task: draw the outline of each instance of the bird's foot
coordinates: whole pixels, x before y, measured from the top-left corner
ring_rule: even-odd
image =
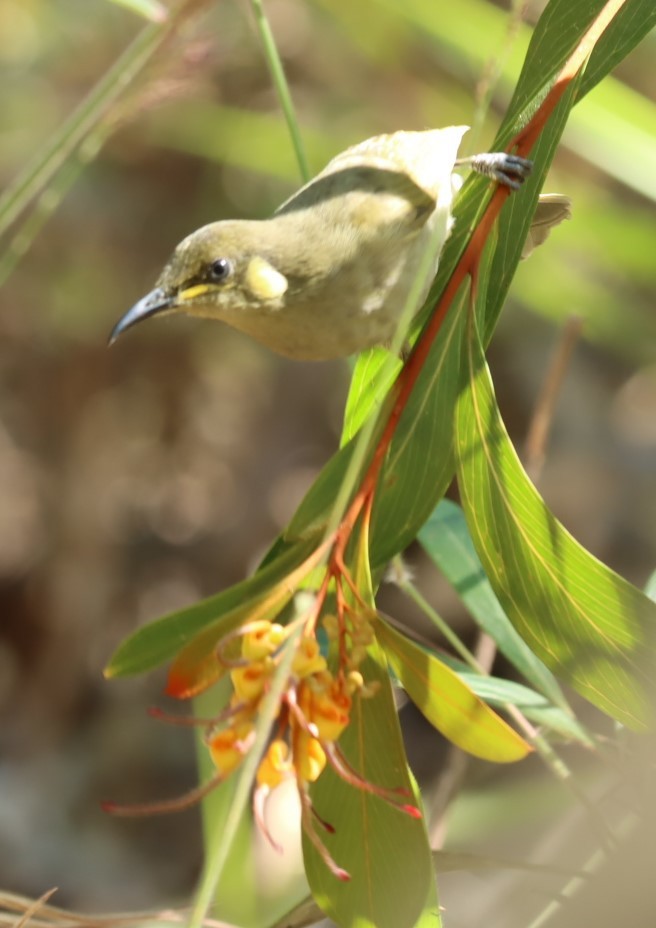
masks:
[[[519,156],[503,152],[475,154],[470,157],[456,160],[456,165],[466,165],[476,172],[492,178],[498,182],[517,191],[530,174],[533,166],[532,162]]]

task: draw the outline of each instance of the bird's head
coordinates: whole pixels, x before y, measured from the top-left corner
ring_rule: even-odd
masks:
[[[110,345],[126,330],[146,318],[167,313],[180,313],[227,320],[236,313],[247,311],[249,307],[278,306],[288,287],[288,279],[275,265],[270,255],[268,221],[223,221],[206,225],[185,238],[176,248],[153,289],[122,316],[110,334]]]

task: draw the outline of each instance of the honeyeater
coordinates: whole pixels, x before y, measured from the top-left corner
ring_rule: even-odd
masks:
[[[531,163],[520,157],[504,153],[479,155],[457,161],[457,151],[466,126],[416,132],[401,131],[368,139],[335,156],[319,174],[279,207],[271,218],[260,220],[224,220],[205,225],[182,240],[165,266],[153,290],[135,304],[114,327],[110,342],[132,325],[151,316],[178,313],[220,320],[247,334],[282,355],[298,359],[322,360],[346,356],[391,340],[428,246],[434,253],[416,301],[420,307],[436,272],[440,252],[452,224],[451,206],[457,182],[453,169],[463,163],[512,188],[518,188],[530,171]],[[525,252],[544,239],[550,227],[569,215],[569,199],[552,194],[540,200]]]

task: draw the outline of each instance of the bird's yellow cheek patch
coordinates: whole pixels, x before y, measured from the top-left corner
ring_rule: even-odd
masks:
[[[289,285],[286,277],[264,259],[260,257],[254,257],[249,263],[245,276],[246,285],[253,295],[262,300],[271,300],[282,296],[286,291]]]

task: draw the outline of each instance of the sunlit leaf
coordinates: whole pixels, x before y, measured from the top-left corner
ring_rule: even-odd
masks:
[[[178,654],[170,667],[166,689],[168,695],[183,699],[197,695],[219,680],[225,674],[225,667],[217,659],[215,650],[220,640],[234,630],[248,622],[273,620],[291,599],[293,593],[285,583],[277,585],[257,599],[248,600],[241,606],[226,613],[201,631]]]
[[[472,313],[462,386],[457,408],[456,424],[459,486],[470,533],[491,584],[507,614],[524,639],[548,667],[606,713],[633,728],[643,728],[651,721],[656,667],[655,658],[656,605],[641,592],[594,558],[556,520],[527,477],[508,437],[500,415]]]
[[[460,748],[480,758],[499,763],[513,762],[522,759],[531,751],[530,747],[505,721],[486,705],[458,675],[435,656],[412,642],[381,619],[376,626],[377,637],[384,648],[394,672],[412,700],[435,728]]]
[[[336,829],[334,835],[321,835],[338,866],[345,868],[352,880],[339,882],[327,869],[313,845],[304,834],[304,851],[307,875],[315,898],[323,910],[339,924],[371,925],[377,928],[432,928],[439,923],[436,882],[432,874],[428,836],[422,819],[410,816],[399,805],[421,806],[418,788],[408,768],[384,652],[374,641],[360,669],[367,686],[379,687],[368,698],[355,695],[350,723],[340,739],[339,746],[354,769],[367,781],[377,787],[404,791],[405,795],[393,794],[392,802],[361,790],[335,775],[332,769],[326,768],[311,790],[317,813]],[[363,602],[373,610],[373,591],[369,561],[368,523],[365,519],[359,529],[350,561],[352,576]],[[350,590],[346,596],[355,608],[360,608]]]

